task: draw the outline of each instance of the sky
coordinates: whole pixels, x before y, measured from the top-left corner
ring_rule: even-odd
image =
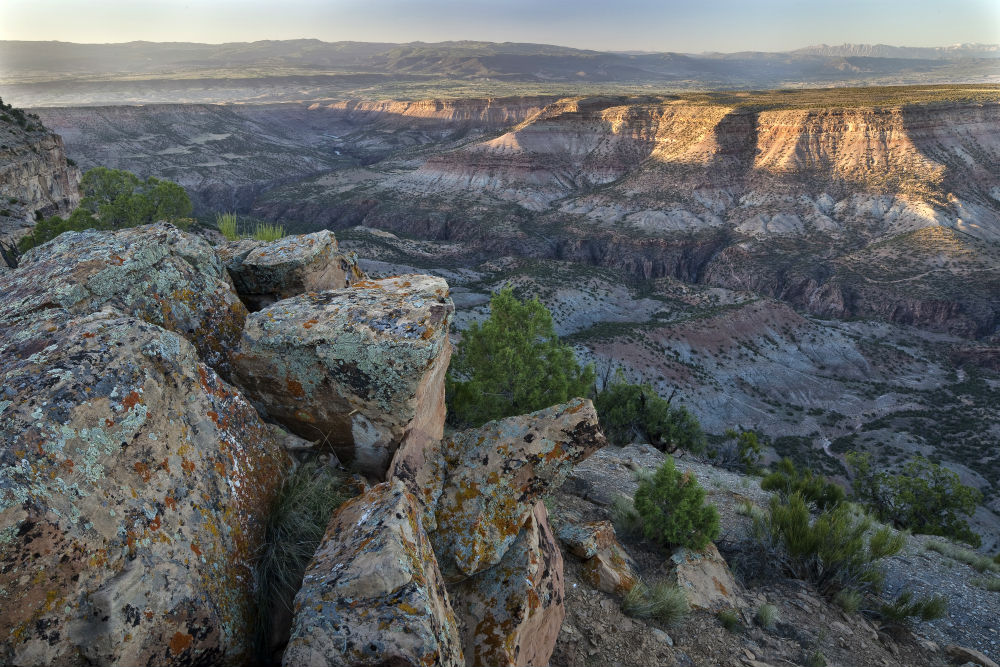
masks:
[[[422,0],[0,0],[0,40],[55,40],[92,43],[123,42],[135,40],[164,41],[222,42],[306,38],[390,42],[462,40],[536,42],[602,50],[680,51],[685,52],[758,50],[779,52],[813,44],[876,43],[911,46],[938,46],[966,42],[1000,43],[1000,0]]]

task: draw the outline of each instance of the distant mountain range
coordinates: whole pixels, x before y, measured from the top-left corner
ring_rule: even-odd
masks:
[[[432,96],[436,93],[469,93],[468,85],[476,86],[475,94],[571,93],[574,86],[589,85],[588,92],[602,92],[609,87],[666,90],[948,83],[1000,82],[1000,45],[975,44],[929,48],[870,45],[814,46],[788,52],[703,53],[699,54],[606,52],[540,44],[461,41],[406,44],[301,40],[216,44],[132,42],[117,44],[79,44],[63,42],[0,41],[0,92],[24,106],[182,101],[276,101],[290,99],[371,96]]]

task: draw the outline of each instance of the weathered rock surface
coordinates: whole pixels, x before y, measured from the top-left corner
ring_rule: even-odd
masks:
[[[531,509],[517,536],[499,563],[452,587],[452,598],[461,624],[468,664],[474,666],[501,666],[548,665],[565,614],[564,599],[563,561],[558,545],[549,525],[544,504],[538,501]]]
[[[17,270],[0,275],[0,289],[4,302],[0,322],[29,321],[41,310],[58,306],[74,314],[85,314],[109,306],[184,336],[194,345],[202,359],[225,377],[229,377],[231,351],[236,348],[247,312],[237,296],[221,263],[211,246],[198,236],[187,234],[166,223],[158,223],[112,232],[67,232],[25,254]]]
[[[239,664],[245,660],[249,639],[250,559],[260,540],[260,521],[287,460],[251,405],[198,358],[194,347],[181,336],[139,319],[110,310],[79,316],[52,309],[33,313],[33,320],[0,324],[0,584],[4,599],[0,607],[0,663],[23,665],[147,665]],[[18,276],[29,283],[43,259],[37,255]],[[47,292],[60,297],[58,285],[72,286],[73,266]],[[70,291],[60,294],[71,307],[92,296]],[[87,234],[65,237],[58,247],[78,247]],[[75,268],[86,276],[85,267],[107,266],[107,256]],[[146,232],[170,240],[175,232],[156,227]],[[103,285],[121,284],[123,275],[110,271]],[[168,252],[149,245],[142,256]],[[26,293],[18,290],[14,297],[25,303]],[[9,298],[4,301],[4,313],[11,313]]]
[[[62,138],[42,127],[40,122],[29,117],[23,126],[17,124],[9,111],[0,115],[0,239],[7,238],[15,241],[28,232],[34,224],[36,216],[66,215],[80,202],[79,186],[80,170],[68,164]]]
[[[247,318],[236,365],[240,385],[273,417],[304,438],[331,446],[343,462],[354,462],[364,473],[383,475],[398,447],[420,450],[442,437],[444,418],[444,378],[451,352],[447,334],[454,309],[444,280],[428,276],[408,275],[389,279],[356,282],[351,288],[317,293],[311,292],[279,302]]]
[[[982,653],[974,649],[952,644],[945,647],[945,651],[954,663],[973,664],[982,667],[998,667],[997,663],[987,657]]]
[[[582,572],[583,578],[595,588],[607,593],[622,595],[628,592],[638,581],[632,562],[622,545],[618,542],[613,524],[606,520],[586,522],[571,520],[560,523],[557,533],[560,540],[572,554],[584,560]]]
[[[333,518],[322,543],[306,573],[303,586],[296,597],[294,629],[282,663],[288,667],[385,665],[418,667],[428,665],[457,666],[465,664],[458,627],[430,544],[422,527],[419,506],[400,481],[382,483],[342,505]]]
[[[351,283],[364,277],[353,253],[345,254],[339,252],[337,242],[332,232],[325,230],[310,234],[286,237],[271,243],[247,239],[222,245],[218,250],[240,296],[252,310],[259,310],[277,301],[310,291],[327,291],[348,287]]]
[[[572,467],[606,444],[592,402],[586,399],[574,399],[569,402],[532,413],[490,422],[479,428],[463,431],[442,442],[443,459],[440,496],[436,506],[436,531],[432,536],[442,570],[449,579],[458,580],[497,564],[517,538],[532,512],[537,500],[562,483]]]
[[[725,560],[721,555],[715,545],[710,543],[703,551],[694,551],[683,547],[675,551],[670,558],[672,569],[671,576],[685,593],[689,603],[692,607],[712,610],[739,605],[739,588]]]

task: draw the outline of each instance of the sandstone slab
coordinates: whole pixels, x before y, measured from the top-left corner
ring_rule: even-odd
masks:
[[[344,288],[363,277],[353,253],[340,253],[334,233],[326,230],[310,234],[285,237],[271,243],[250,239],[229,243],[219,248],[219,253],[241,298],[253,310],[259,310],[277,301],[310,291],[326,291]]]
[[[58,307],[75,314],[93,313],[106,305],[184,336],[194,345],[202,359],[225,377],[229,377],[229,355],[238,342],[247,311],[235,292],[225,269],[209,243],[198,236],[185,233],[165,222],[111,232],[99,231],[67,232],[25,254],[17,270],[0,274],[0,291],[4,301],[0,321],[27,321],[39,310]]]
[[[279,302],[248,317],[236,360],[238,383],[275,419],[303,438],[332,447],[342,462],[354,462],[360,470],[375,476],[384,475],[397,448],[403,446],[422,451],[427,444],[442,438],[444,418],[444,379],[451,351],[447,333],[454,310],[445,280],[428,276],[408,275],[372,281],[359,281],[347,289],[299,295]]]
[[[676,584],[684,591],[691,607],[715,611],[720,609],[740,606],[738,586],[725,560],[721,555],[715,545],[710,543],[702,552],[681,547],[671,555],[672,577],[676,579]]]
[[[421,524],[419,506],[400,481],[382,483],[344,504],[332,518],[325,536],[305,574],[303,585],[296,597],[293,632],[282,662],[288,667],[388,665],[418,667],[432,665],[457,667],[465,664],[457,624],[432,549]]]
[[[632,562],[622,545],[618,542],[614,528],[610,521],[577,522],[571,519],[560,524],[557,533],[560,540],[572,554],[584,560],[582,572],[583,578],[595,588],[610,594],[622,595],[628,592],[638,580]]]
[[[535,504],[545,494],[559,487],[573,466],[606,444],[592,402],[586,399],[574,399],[568,402],[529,414],[490,422],[481,427],[460,432],[442,441],[441,490],[435,508],[437,529],[432,536],[442,570],[452,580],[457,580],[497,564],[517,538],[532,512]]]
[[[251,405],[198,357],[194,348],[185,338],[137,318],[111,310],[80,316],[55,309],[36,313],[33,322],[0,325],[0,545],[0,628],[0,663],[23,665],[174,665],[243,663],[249,647],[251,559],[261,538],[260,520],[286,467],[286,458]]]
[[[559,547],[549,525],[544,504],[538,501],[532,508],[516,538],[499,563],[453,586],[452,597],[462,628],[467,664],[478,667],[535,666],[548,665],[556,640],[565,617],[563,563]]]

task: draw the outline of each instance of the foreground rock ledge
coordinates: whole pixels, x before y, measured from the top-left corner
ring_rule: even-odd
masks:
[[[497,564],[518,536],[541,497],[560,486],[573,466],[606,444],[591,400],[578,398],[537,412],[490,422],[479,428],[461,432],[442,442],[441,493],[436,505],[436,530],[432,535],[442,570],[450,580],[456,581]]]
[[[286,667],[373,666],[423,667],[429,665],[456,667],[465,665],[456,621],[432,550],[422,527],[418,505],[400,481],[383,483],[344,504],[335,515],[305,575],[303,585],[295,599],[295,617],[291,638],[282,660]]]
[[[194,345],[202,359],[228,380],[230,376],[230,354],[238,342],[248,310],[239,299],[221,262],[208,242],[198,236],[185,233],[165,222],[115,231],[67,232],[25,254],[18,269],[0,275],[0,293],[3,299],[0,321],[28,321],[40,310],[59,307],[78,315],[95,312],[109,306],[184,336]]]
[[[468,665],[476,667],[514,667],[548,665],[565,615],[563,565],[561,552],[549,525],[544,504],[538,501],[534,506],[525,523],[500,563],[452,586],[453,602],[461,624]]]
[[[373,281],[361,281],[346,289],[305,294],[279,302],[248,317],[236,360],[238,383],[275,419],[303,438],[332,446],[341,461],[351,462],[368,475],[383,477],[395,450],[402,445],[419,450],[442,437],[444,420],[444,379],[451,353],[447,333],[454,310],[445,280],[423,275],[408,275]]]
[[[38,313],[31,324],[0,326],[0,488],[0,628],[0,663],[21,665],[150,665],[243,664],[249,647],[251,559],[261,540],[261,522],[286,464],[285,456],[251,405],[197,358],[194,347],[179,335],[112,310],[76,318],[59,309]]]
[[[340,253],[334,234],[326,229],[316,233],[285,237],[271,243],[250,239],[229,243],[217,249],[241,298],[253,310],[259,310],[276,302],[305,292],[341,289],[363,278],[354,255]]]

